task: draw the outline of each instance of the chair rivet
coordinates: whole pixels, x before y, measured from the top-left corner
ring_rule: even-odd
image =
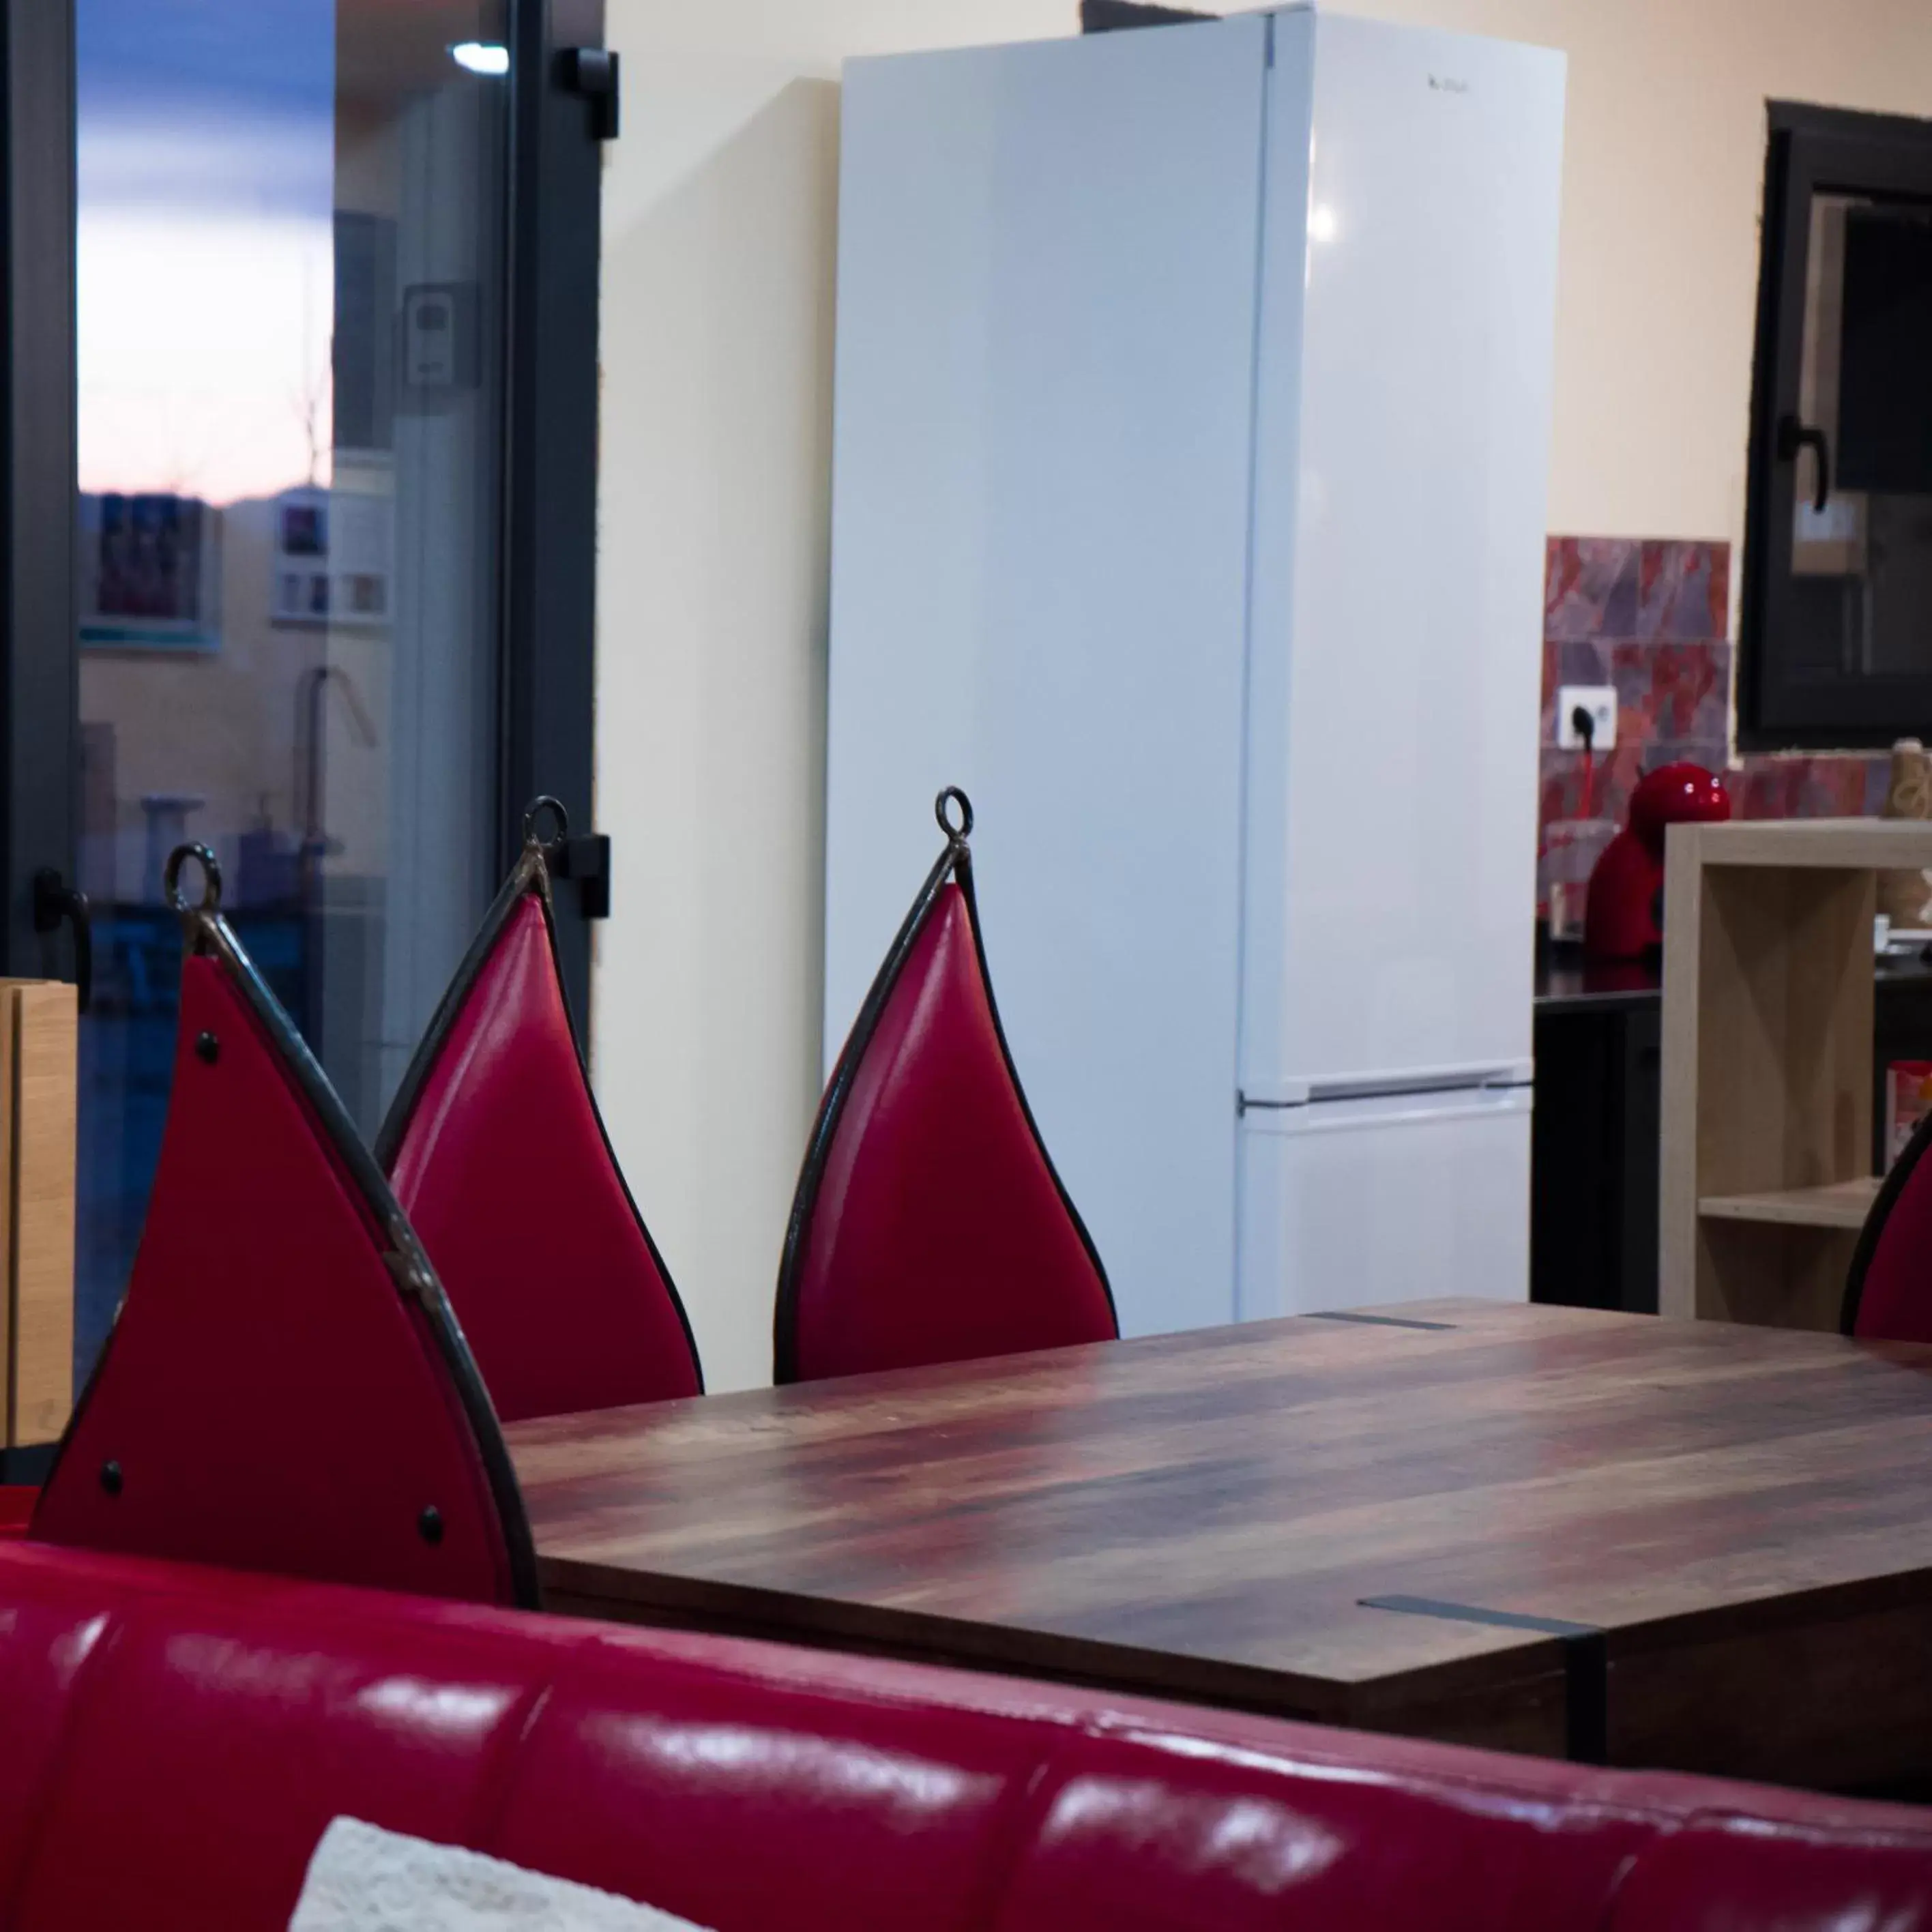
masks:
[[[104,1491],[110,1496],[118,1496],[123,1489],[123,1478],[122,1468],[118,1461],[110,1460],[103,1464],[100,1474],[100,1482]]]
[[[443,1534],[443,1522],[440,1510],[434,1504],[424,1507],[418,1517],[418,1527],[419,1533],[425,1542],[433,1546],[440,1543]]]
[[[197,1055],[204,1063],[212,1065],[219,1059],[220,1042],[212,1031],[203,1030],[197,1036],[195,1048]]]

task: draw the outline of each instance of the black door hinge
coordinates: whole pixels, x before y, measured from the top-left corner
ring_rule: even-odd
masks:
[[[604,919],[609,917],[610,903],[610,839],[607,835],[586,835],[569,837],[554,850],[550,868],[556,877],[570,879],[578,886],[580,910],[585,919]]]
[[[562,73],[566,84],[592,104],[592,134],[599,142],[616,139],[620,131],[620,57],[616,52],[602,49],[581,47],[562,50]]]

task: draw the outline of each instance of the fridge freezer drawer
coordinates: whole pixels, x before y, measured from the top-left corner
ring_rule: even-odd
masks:
[[[1528,1297],[1531,1094],[1526,1088],[1320,1102],[1304,1107],[1250,1110],[1241,1118],[1239,1317],[1248,1319],[1459,1295],[1519,1300]]]

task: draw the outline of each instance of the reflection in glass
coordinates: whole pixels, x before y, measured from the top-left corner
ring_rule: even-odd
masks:
[[[1799,669],[1876,677],[1932,673],[1932,208],[1917,203],[1820,192],[1810,203],[1798,414],[1781,426],[1784,455],[1798,462],[1792,557]]]
[[[171,1074],[178,940],[160,898],[160,865],[184,837],[216,850],[234,922],[366,1132],[374,1125],[488,898],[494,823],[503,80],[452,58],[458,44],[502,44],[496,0],[77,0],[80,690],[83,774],[80,879],[98,907],[96,1012],[83,1029],[77,1352],[85,1371],[124,1287],[152,1177]]]

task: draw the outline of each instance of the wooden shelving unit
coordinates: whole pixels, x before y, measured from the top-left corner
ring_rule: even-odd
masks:
[[[1932,868],[1932,823],[1859,819],[1672,826],[1666,848],[1660,1194],[1660,1306],[1663,1314],[1826,1329],[1836,1327],[1852,1251],[1878,1184],[1871,1174],[1873,940],[1876,872]]]

